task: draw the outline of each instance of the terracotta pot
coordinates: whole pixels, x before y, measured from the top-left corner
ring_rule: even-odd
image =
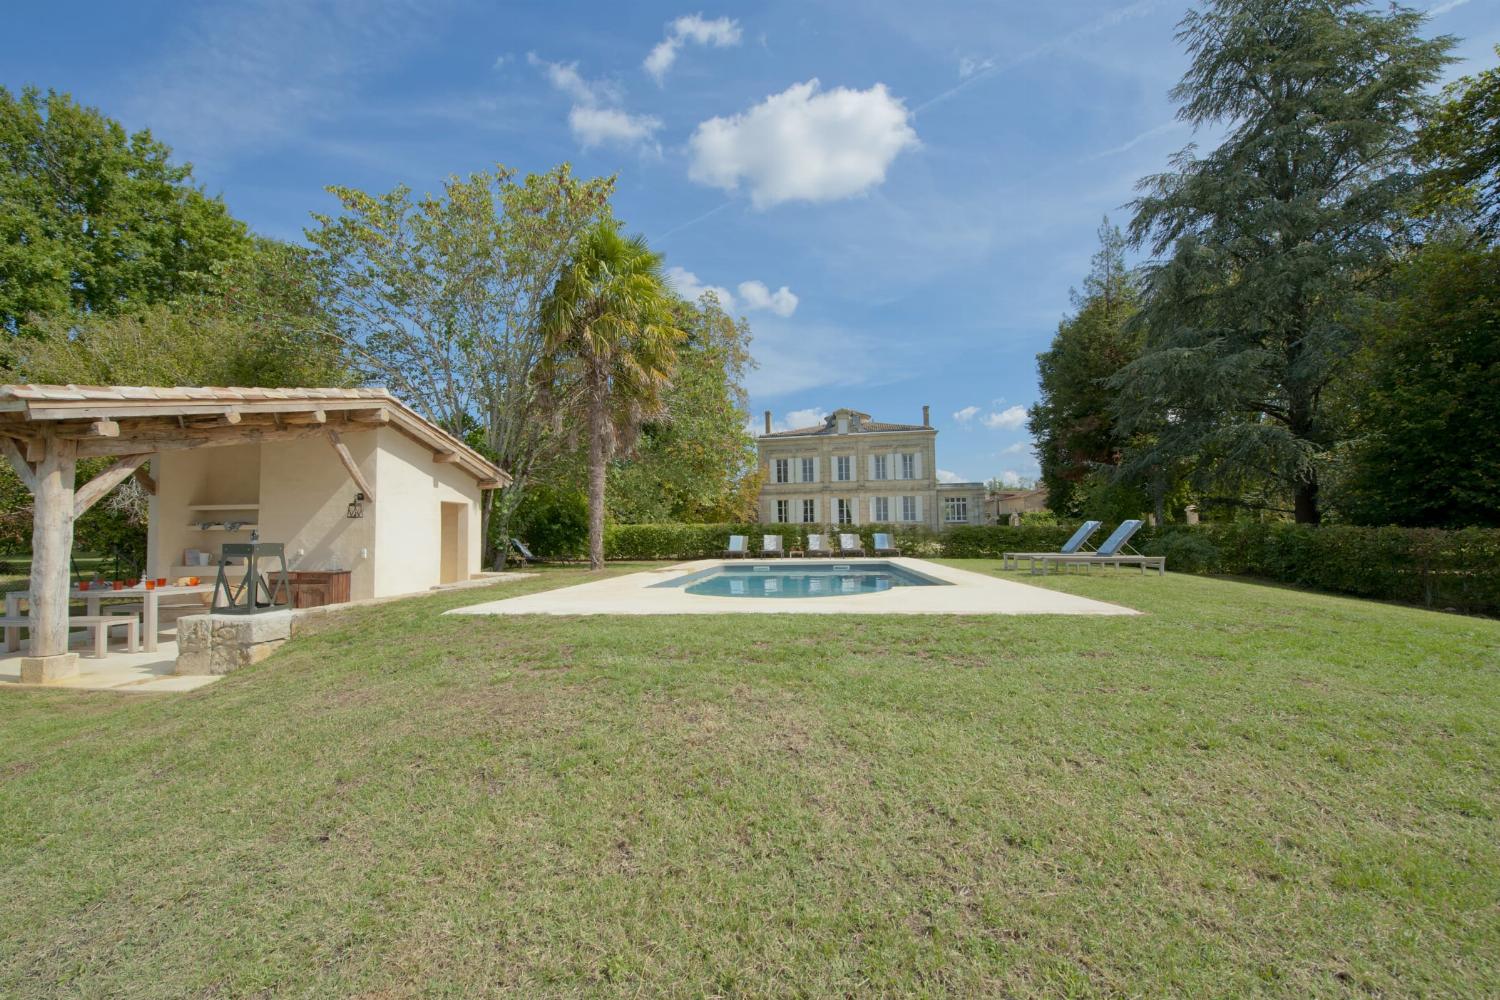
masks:
[[[90,582],[86,580],[81,580],[78,584],[79,591],[88,591],[90,588]]]
[[[188,586],[196,586],[200,585],[200,578],[196,577],[190,577]]]
[[[112,582],[112,589],[116,591],[122,590],[124,589],[124,585],[123,581],[116,580]]]
[[[157,578],[156,583],[158,587],[163,587],[167,586],[168,582],[166,578]]]
[[[144,582],[144,589],[148,591],[154,590],[157,585],[155,579],[149,579]]]

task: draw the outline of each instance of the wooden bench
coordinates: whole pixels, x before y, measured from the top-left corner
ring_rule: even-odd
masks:
[[[20,648],[19,631],[22,627],[30,628],[30,617],[25,615],[17,616],[0,616],[0,624],[4,629],[4,652],[15,652]]]
[[[126,630],[126,649],[130,652],[140,651],[140,620],[133,616],[107,615],[69,617],[69,626],[81,626],[94,628],[94,650],[96,658],[103,658],[107,655],[108,641],[108,630],[115,626],[124,626]]]

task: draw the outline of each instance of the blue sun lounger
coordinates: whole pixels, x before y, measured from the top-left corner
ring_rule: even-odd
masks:
[[[1037,572],[1038,563],[1043,573],[1051,564],[1086,568],[1093,565],[1119,566],[1130,565],[1139,565],[1144,576],[1148,568],[1157,568],[1159,575],[1164,575],[1166,556],[1145,556],[1129,546],[1129,539],[1144,525],[1140,519],[1123,521],[1094,553],[1067,555],[1061,553],[1042,556],[1032,563],[1032,573]]]
[[[1006,552],[1002,554],[1002,569],[1019,569],[1019,559],[1031,559],[1033,568],[1036,559],[1050,555],[1068,555],[1090,551],[1084,548],[1087,541],[1101,526],[1103,522],[1096,520],[1089,520],[1084,522],[1056,553],[1032,553]]]

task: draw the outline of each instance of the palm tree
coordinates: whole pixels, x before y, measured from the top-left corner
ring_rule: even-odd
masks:
[[[651,251],[642,236],[622,236],[617,223],[606,220],[588,232],[552,290],[542,310],[550,377],[563,372],[586,419],[588,435],[589,558],[592,569],[602,569],[606,471],[618,443],[628,447],[643,422],[661,413],[663,392],[676,364],[676,343],[686,335],[676,326],[672,305],[675,300],[664,279],[661,256]]]

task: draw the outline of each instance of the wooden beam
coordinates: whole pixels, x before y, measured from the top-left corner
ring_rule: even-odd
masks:
[[[291,425],[314,424],[325,424],[327,420],[327,413],[322,408],[308,411],[289,413],[284,414],[283,418],[286,423]]]
[[[382,426],[389,424],[390,420],[390,415],[384,408],[367,411],[353,411],[348,414],[350,422]]]
[[[338,432],[331,428],[327,428],[325,432],[329,441],[349,475],[359,489],[365,496],[366,502],[375,502],[375,495],[348,449],[343,443]]]
[[[135,473],[152,456],[148,453],[130,456],[118,460],[77,491],[74,501],[74,518],[80,517],[101,499]]]
[[[223,413],[220,418],[221,422],[226,425],[237,425],[241,423],[242,419],[242,415],[238,409],[230,408]]]
[[[450,464],[460,462],[460,457],[458,453],[454,451],[440,451],[433,454],[433,462],[441,464]]]
[[[25,457],[28,462],[35,463],[39,463],[43,461],[46,456],[46,443],[44,438],[32,438],[27,440],[26,445]]]
[[[92,423],[90,429],[91,433],[100,437],[118,437],[120,433],[120,427],[117,421],[107,419],[101,419]]]
[[[7,437],[0,437],[0,449],[5,455],[28,491],[35,494],[37,486],[35,467],[28,462],[13,438]]]
[[[134,471],[133,476],[148,493],[154,496],[158,494],[158,485],[156,481],[150,474],[144,464]]]
[[[118,457],[147,452],[158,452],[196,448],[303,439],[320,435],[324,429],[316,425],[280,428],[243,424],[235,427],[179,429],[171,426],[127,431],[120,439],[89,439],[78,443],[78,457]]]

